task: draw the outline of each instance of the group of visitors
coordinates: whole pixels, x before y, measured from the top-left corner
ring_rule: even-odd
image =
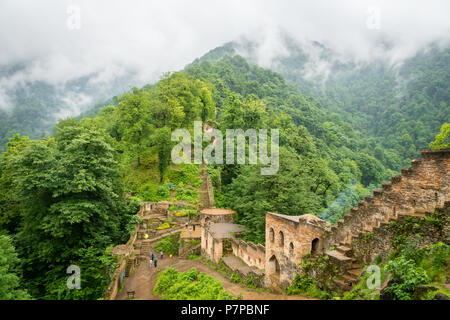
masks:
[[[189,230],[189,237],[191,240],[192,236],[192,232],[195,231],[196,224],[192,224],[192,229]],[[185,226],[185,227],[187,230],[189,225],[188,221],[186,221]]]
[[[157,265],[157,261],[158,261],[155,256],[153,252],[151,253],[150,262],[150,266],[151,268],[153,264],[156,269]],[[161,250],[160,255],[161,259],[163,259],[163,253]]]

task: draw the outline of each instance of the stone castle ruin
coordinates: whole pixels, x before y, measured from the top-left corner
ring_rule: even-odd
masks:
[[[401,174],[393,176],[391,183],[383,183],[382,188],[374,190],[373,195],[369,195],[339,221],[336,226],[331,226],[326,222],[312,215],[290,216],[272,213],[266,213],[266,283],[268,287],[279,286],[284,287],[288,286],[295,276],[297,267],[305,254],[326,254],[339,268],[343,274],[342,280],[338,280],[341,288],[348,289],[357,282],[357,276],[361,275],[362,269],[358,263],[369,263],[378,255],[386,255],[392,247],[389,243],[381,244],[386,238],[386,226],[394,221],[399,221],[409,217],[425,218],[435,211],[440,211],[447,215],[450,204],[450,149],[443,149],[434,151],[424,150],[420,159],[413,160],[411,168],[403,168]],[[428,236],[428,241],[424,241],[424,245],[439,241],[449,242],[448,219],[444,219],[447,223],[443,232],[435,236]],[[367,252],[367,245],[362,245],[360,240],[368,233],[375,235],[372,242],[380,241]]]
[[[245,228],[234,223],[235,211],[214,207],[214,195],[210,179],[205,164],[201,170],[203,182],[200,198],[200,218],[195,234],[188,232],[183,221],[177,221],[172,229],[155,231],[155,226],[168,218],[169,202],[151,203],[143,203],[138,215],[143,220],[136,227],[127,244],[115,247],[113,252],[118,258],[118,265],[108,290],[106,299],[114,299],[120,286],[130,271],[138,262],[148,259],[150,244],[170,234],[180,233],[183,239],[199,239],[202,256],[217,264],[222,263],[232,272],[236,272],[243,278],[251,277],[256,286],[264,286],[278,291],[290,285],[300,271],[299,266],[305,259],[314,259],[320,256],[327,256],[329,261],[337,267],[341,277],[333,280],[336,286],[349,291],[363,271],[361,264],[370,264],[377,256],[384,257],[394,248],[398,224],[411,235],[422,233],[420,244],[424,246],[439,242],[450,244],[450,228],[448,216],[450,209],[450,149],[432,150],[423,150],[421,158],[413,160],[410,168],[403,168],[400,175],[394,175],[390,183],[383,183],[381,189],[376,189],[340,220],[333,225],[313,215],[308,214],[293,216],[270,212],[266,213],[265,246],[243,241],[241,235]],[[429,221],[440,219],[439,227]],[[411,225],[406,225],[411,218],[415,222]]]
[[[448,213],[450,209],[450,149],[435,150],[422,150],[422,158],[413,160],[410,168],[403,168],[400,175],[393,176],[391,182],[382,184],[382,189],[374,190],[373,195],[369,195],[333,226],[318,217],[309,214],[294,216],[268,212],[266,216],[266,247],[243,241],[238,235],[230,236],[232,250],[223,251],[222,237],[219,250],[210,247],[216,241],[206,227],[204,235],[208,240],[202,238],[202,253],[217,263],[220,259],[227,265],[238,271],[250,268],[258,274],[264,273],[264,286],[276,289],[285,288],[292,282],[305,255],[313,256],[327,255],[332,263],[336,265],[343,276],[335,283],[342,289],[349,289],[358,282],[357,277],[363,272],[360,263],[369,263],[378,255],[384,256],[392,250],[393,236],[388,226],[395,222],[401,222],[408,218],[425,219],[437,211],[444,216],[444,229],[440,231],[430,229],[423,241],[423,246],[441,241],[450,243],[448,225]],[[203,222],[209,221],[209,227],[217,221],[205,214]],[[372,235],[371,241],[366,240],[368,234]]]

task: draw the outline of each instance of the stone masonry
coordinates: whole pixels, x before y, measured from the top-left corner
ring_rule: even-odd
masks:
[[[329,256],[331,261],[337,265],[343,274],[342,280],[338,280],[341,287],[348,289],[357,282],[357,277],[361,274],[362,270],[358,262],[370,263],[375,254],[385,254],[393,248],[386,241],[382,244],[374,245],[371,253],[367,254],[367,245],[363,248],[360,244],[362,235],[375,231],[375,235],[381,236],[385,229],[380,228],[391,222],[404,219],[408,217],[425,218],[435,211],[443,210],[448,213],[447,207],[450,200],[450,149],[433,150],[422,150],[422,158],[413,160],[411,168],[403,168],[400,175],[393,175],[391,183],[382,183],[382,189],[374,189],[373,196],[369,195],[347,214],[334,226],[330,226],[324,221],[312,215],[290,216],[272,213],[266,213],[266,259],[265,264],[266,286],[275,288],[288,286],[297,272],[297,267],[304,255],[309,253],[313,255],[325,254]],[[438,239],[448,239],[448,234],[440,237],[427,237],[428,242]],[[358,256],[352,256],[354,251]]]

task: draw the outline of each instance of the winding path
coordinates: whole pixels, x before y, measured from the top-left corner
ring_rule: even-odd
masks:
[[[194,267],[200,272],[204,272],[221,281],[225,290],[237,298],[241,293],[244,300],[313,300],[312,298],[299,296],[294,296],[250,289],[242,284],[233,283],[226,277],[220,273],[212,269],[205,263],[201,260],[193,260],[181,259],[177,257],[169,258],[164,256],[164,259],[158,259],[158,268],[149,267],[149,263],[141,263],[137,269],[126,280],[122,290],[115,299],[120,300],[126,299],[127,295],[127,291],[135,291],[135,300],[159,300],[159,297],[153,295],[152,290],[155,283],[158,272],[167,268],[172,267],[181,272],[187,271]]]

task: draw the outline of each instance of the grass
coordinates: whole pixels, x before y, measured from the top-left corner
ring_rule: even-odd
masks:
[[[153,293],[160,296],[161,300],[236,300],[230,293],[223,289],[223,284],[218,280],[202,272],[198,273],[195,267],[186,272],[177,272],[174,268],[169,268],[159,273],[157,277],[156,283],[153,289]]]

